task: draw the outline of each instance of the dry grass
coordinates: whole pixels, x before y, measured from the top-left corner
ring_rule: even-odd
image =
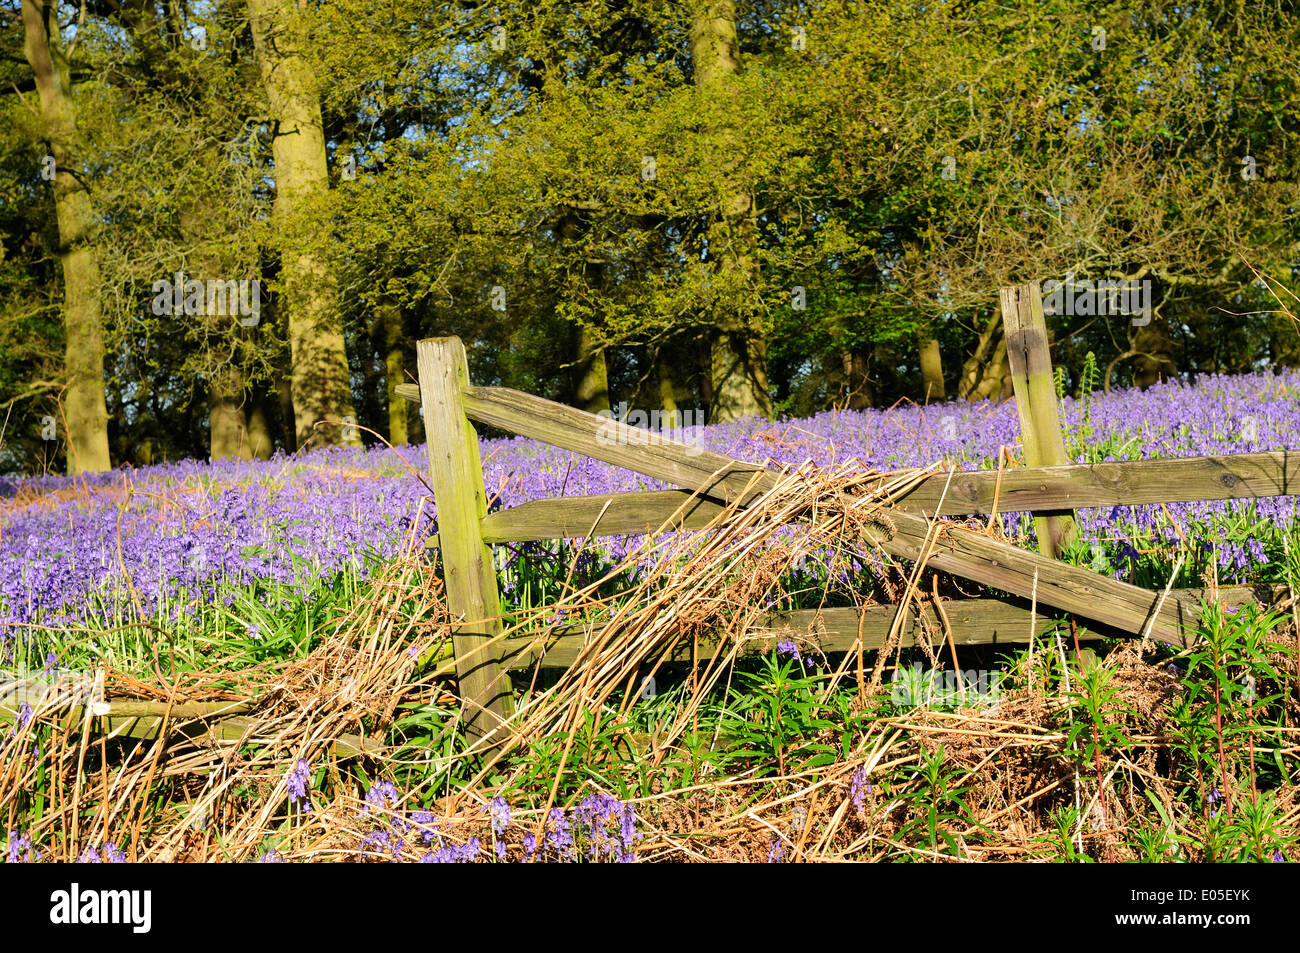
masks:
[[[926,470],[880,476],[849,468],[818,470],[807,466],[787,474],[750,508],[723,513],[704,531],[652,537],[609,577],[635,563],[652,567],[631,590],[610,598],[602,581],[569,588],[559,603],[520,614],[501,638],[531,637],[544,646],[560,625],[589,624],[593,632],[576,661],[545,689],[533,672],[510,723],[475,747],[448,752],[448,735],[430,740],[419,767],[430,780],[407,790],[382,820],[364,806],[359,765],[372,780],[411,770],[410,755],[382,746],[387,733],[408,706],[455,704],[451,626],[438,578],[417,554],[393,563],[305,660],[245,670],[235,681],[195,672],[149,684],[109,671],[111,696],[171,703],[254,699],[236,738],[184,734],[185,721],[169,717],[155,741],[107,740],[87,722],[60,725],[34,753],[30,741],[36,724],[59,725],[59,711],[42,711],[10,740],[0,763],[0,809],[9,830],[25,829],[50,860],[72,860],[87,846],[116,841],[133,860],[254,860],[272,838],[288,860],[343,860],[361,857],[361,840],[379,824],[409,824],[409,808],[423,802],[439,819],[439,831],[449,844],[488,834],[483,806],[497,791],[517,789],[534,763],[524,756],[539,739],[561,740],[561,766],[504,837],[513,858],[525,833],[538,832],[550,809],[576,797],[560,783],[583,736],[627,728],[635,688],[667,648],[717,640],[714,658],[700,661],[681,705],[614,770],[641,768],[657,779],[651,794],[634,800],[642,832],[637,858],[656,861],[941,859],[913,835],[920,787],[902,778],[942,748],[943,764],[971,810],[965,821],[942,820],[941,829],[959,846],[944,861],[1059,858],[1052,812],[1078,804],[1082,818],[1072,836],[1089,854],[1122,861],[1134,855],[1123,830],[1153,818],[1148,790],[1183,827],[1196,820],[1169,781],[1170,703],[1184,690],[1179,681],[1145,660],[1136,642],[1106,658],[1126,711],[1120,715],[1129,745],[1101,759],[1102,795],[1090,769],[1081,771],[1066,739],[1062,699],[1042,692],[1057,646],[1045,645],[1006,682],[996,709],[928,710],[862,720],[846,756],[833,766],[763,777],[739,770],[683,786],[677,773],[707,698],[729,683],[737,657],[773,639],[752,631],[783,593],[781,581],[800,558],[828,547],[837,553],[831,567],[877,564],[881,590],[900,608],[921,597],[922,566],[898,568],[873,542],[892,532],[887,501],[926,475]],[[842,687],[854,689],[856,711],[873,711],[886,671],[901,650],[896,637],[874,659],[849,652],[823,682],[823,699]],[[327,775],[308,814],[289,804],[287,772],[301,758]],[[339,751],[339,738],[365,737],[368,750],[358,759]],[[934,662],[951,646],[950,633],[935,632],[926,653]],[[410,835],[392,853],[416,860],[426,848]],[[1291,789],[1279,804],[1293,826],[1300,809]],[[1296,758],[1295,734],[1273,740],[1284,758]],[[420,656],[442,661],[417,674]],[[452,787],[445,780],[454,773],[468,782]],[[855,799],[854,776],[866,785]]]

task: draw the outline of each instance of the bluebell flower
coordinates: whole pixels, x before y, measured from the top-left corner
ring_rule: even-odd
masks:
[[[494,835],[500,836],[511,823],[511,812],[508,804],[500,795],[487,804],[483,809],[491,815],[491,827]]]
[[[381,781],[372,785],[365,796],[365,802],[361,809],[363,813],[374,811],[382,812],[396,806],[399,796],[394,784],[390,781]]]
[[[412,822],[420,829],[423,842],[426,845],[430,844],[437,835],[437,822],[431,812],[425,810],[415,811],[412,817]]]
[[[363,855],[371,855],[378,856],[386,854],[390,855],[394,861],[400,860],[403,848],[405,844],[404,840],[385,830],[374,830],[362,836],[359,847]]]
[[[779,642],[776,648],[777,653],[785,654],[791,657],[797,661],[801,661],[801,656],[797,644],[792,640],[787,639]]]
[[[481,840],[477,837],[472,837],[463,845],[449,845],[440,839],[438,849],[427,852],[419,859],[419,863],[470,863],[476,861],[482,850]]]
[[[9,863],[28,862],[41,859],[39,850],[34,849],[30,837],[26,834],[15,830],[9,832],[9,840],[7,854]]]
[[[15,725],[9,734],[9,739],[12,740],[16,738],[21,730],[30,722],[33,716],[33,711],[30,705],[24,700],[20,705],[15,721]]]
[[[780,863],[784,861],[785,846],[778,836],[774,834],[770,836],[769,847],[769,851],[767,859],[767,863]]]
[[[312,809],[309,795],[310,781],[309,764],[303,759],[299,759],[288,775],[287,781],[290,798],[292,803],[301,807],[305,813],[310,813]]]
[[[548,845],[564,857],[571,856],[573,845],[573,839],[568,818],[562,809],[555,808],[551,810],[548,816],[548,823],[549,829],[546,834],[546,840]]]
[[[852,775],[850,787],[850,799],[857,813],[862,814],[864,810],[865,796],[868,786],[865,780],[865,766],[859,766]]]

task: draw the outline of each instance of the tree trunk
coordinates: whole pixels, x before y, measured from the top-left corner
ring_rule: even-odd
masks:
[[[247,414],[247,433],[250,452],[252,458],[263,460],[271,458],[274,445],[267,413],[266,402],[262,399],[255,399],[252,403]]]
[[[204,295],[205,310],[196,318],[203,322],[204,336],[202,373],[208,389],[209,459],[250,459],[251,451],[245,416],[246,397],[243,370],[239,363],[240,328],[232,314],[235,303],[222,312],[213,297]],[[178,213],[184,243],[195,271],[190,277],[203,283],[225,279],[220,247],[209,238],[202,207],[208,197],[196,195]],[[182,321],[190,320],[184,313],[172,318]]]
[[[711,408],[713,404],[713,381],[712,376],[711,331],[693,339],[694,347],[692,352],[697,365],[697,376],[699,381],[702,400],[705,408]]]
[[[674,361],[668,343],[660,344],[655,354],[656,374],[658,385],[659,400],[661,409],[671,414],[677,412],[682,404],[689,401],[687,388],[679,378],[679,365]]]
[[[847,409],[856,410],[866,409],[872,406],[873,396],[869,378],[870,356],[860,351],[846,351],[841,353],[841,360]]]
[[[276,395],[280,408],[280,416],[283,426],[282,436],[287,450],[291,454],[298,449],[297,434],[297,429],[295,425],[295,410],[292,397],[292,370],[287,361],[282,359],[276,363],[281,365],[276,391]]]
[[[715,332],[711,346],[711,370],[714,400],[710,409],[711,422],[725,422],[748,416],[770,416],[771,409],[766,372],[766,342],[751,330],[720,327]]]
[[[1005,399],[1012,394],[1012,383],[1006,359],[1005,336],[999,333],[1002,325],[1001,309],[996,307],[981,334],[975,353],[964,364],[958,388],[958,398],[974,402],[983,399]]]
[[[1132,366],[1133,384],[1144,390],[1156,383],[1177,377],[1177,366],[1174,359],[1174,347],[1167,320],[1163,316],[1154,315],[1146,325],[1136,326],[1130,322],[1128,329],[1129,350],[1134,353]]]
[[[920,366],[922,374],[925,401],[944,400],[946,396],[941,354],[938,340],[929,331],[921,333],[919,345],[920,351]]]
[[[738,184],[737,161],[724,158],[718,173],[722,184],[721,207],[715,223],[709,230],[709,255],[716,260],[721,296],[712,303],[715,328],[711,343],[712,399],[709,419],[718,423],[753,415],[770,416],[771,410],[766,369],[767,345],[759,314],[742,296],[758,285],[757,229],[753,196]],[[691,46],[696,88],[701,97],[716,104],[728,100],[739,57],[734,0],[703,0],[692,23]],[[736,132],[725,127],[713,130],[719,138],[719,155],[730,156],[739,152]]]
[[[575,375],[573,401],[575,406],[592,413],[610,410],[607,361],[604,349],[600,347],[597,337],[589,327],[578,323],[575,329],[573,342]],[[575,209],[571,207],[565,209],[558,222],[557,231],[563,242],[565,252],[580,259],[584,256],[580,247],[582,238],[586,230]],[[583,265],[584,279],[602,291],[607,291],[603,264],[588,261]],[[590,278],[586,273],[589,269],[591,273]]]
[[[389,299],[382,299],[376,308],[376,342],[381,346],[385,364],[387,421],[388,425],[388,441],[394,446],[401,446],[409,442],[409,432],[407,418],[409,402],[398,394],[397,386],[405,382],[405,345],[401,309],[395,302]]]
[[[343,443],[345,431],[339,424],[355,416],[346,351],[334,284],[327,260],[310,249],[310,204],[328,191],[327,160],[316,77],[310,58],[307,25],[294,0],[249,0],[253,37],[275,132],[272,145],[276,180],[275,216],[280,234],[286,237],[282,247],[282,274],[286,291],[292,364],[292,399],[297,446]]]
[[[209,392],[210,459],[215,460],[230,458],[248,460],[253,455],[244,412],[245,395],[242,372],[233,364],[217,370],[210,375]]]
[[[63,405],[67,423],[68,449],[67,466],[69,474],[110,470],[104,374],[104,334],[100,299],[99,252],[92,239],[93,207],[82,178],[76,143],[76,129],[69,64],[61,36],[55,0],[23,0],[24,52],[33,72],[41,106],[42,131],[55,164],[53,190],[59,237],[59,256],[64,276],[65,371],[67,386]]]
[[[599,346],[593,333],[587,327],[581,326],[577,329],[576,344],[576,360],[578,376],[575,398],[576,406],[591,413],[610,410],[607,364],[605,350]]]
[[[1010,398],[1014,392],[1012,379],[1008,363],[1005,337],[1000,337],[992,355],[976,387],[968,399],[972,401],[987,399],[1002,401]]]

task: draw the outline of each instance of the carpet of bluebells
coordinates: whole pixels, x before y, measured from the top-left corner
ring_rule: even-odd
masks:
[[[305,588],[344,571],[364,574],[432,530],[435,516],[427,488],[417,475],[425,462],[423,446],[397,449],[329,449],[266,461],[209,463],[186,461],[83,477],[0,478],[0,632],[7,643],[25,626],[57,627],[190,612],[202,601],[231,600],[232,589],[258,584]],[[1079,462],[1300,448],[1300,373],[1205,377],[1193,384],[1175,383],[1063,402],[1067,442]],[[1001,448],[1018,444],[1018,425],[1013,403],[955,403],[876,410],[826,412],[808,419],[742,422],[666,433],[721,453],[752,461],[838,463],[852,461],[887,470],[948,461],[966,469],[994,466]],[[1187,536],[1214,542],[1223,579],[1243,578],[1266,557],[1257,532],[1224,536],[1223,519],[1243,520],[1261,531],[1289,524],[1296,513],[1294,496],[1247,502],[1212,502],[1085,511],[1079,513],[1085,539],[1124,547]],[[509,506],[544,497],[663,488],[657,481],[575,454],[516,438],[483,441],[485,480],[494,506]],[[630,539],[608,541],[611,558],[637,543]]]

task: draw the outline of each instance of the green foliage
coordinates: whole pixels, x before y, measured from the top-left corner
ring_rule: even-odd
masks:
[[[758,776],[823,767],[837,760],[840,746],[822,737],[848,728],[846,724],[833,719],[834,710],[823,701],[817,688],[821,676],[809,673],[802,660],[778,652],[761,658],[759,671],[741,671],[737,673],[737,686],[721,728],[733,745],[729,756],[757,769]]]
[[[961,783],[956,770],[945,761],[943,745],[933,751],[921,753],[919,764],[906,765],[903,778],[914,787],[900,798],[906,806],[906,818],[900,830],[900,837],[905,840],[920,841],[931,853],[963,856],[956,832],[968,826],[979,827],[964,796],[968,786]],[[912,855],[904,852],[895,856],[911,859]]]
[[[1128,744],[1124,715],[1134,714],[1131,708],[1121,703],[1119,689],[1113,682],[1113,672],[1105,666],[1093,663],[1083,673],[1073,672],[1072,691],[1061,693],[1067,701],[1066,720],[1063,725],[1069,750],[1078,754],[1078,765],[1090,769],[1104,753],[1121,752]]]

